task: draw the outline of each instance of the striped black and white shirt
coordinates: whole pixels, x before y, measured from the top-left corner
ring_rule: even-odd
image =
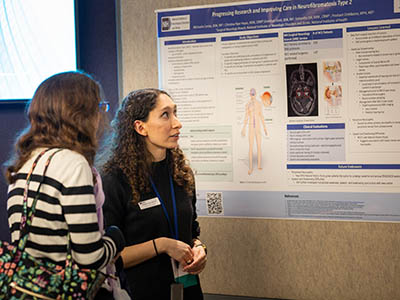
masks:
[[[34,257],[47,258],[57,263],[64,264],[66,257],[68,239],[67,234],[69,230],[70,235],[73,259],[82,267],[87,268],[99,269],[105,266],[113,259],[117,252],[118,236],[106,233],[103,237],[99,230],[93,186],[93,177],[91,168],[85,158],[80,153],[65,149],[54,155],[47,170],[44,180],[40,189],[39,196],[36,206],[36,212],[32,222],[26,247],[26,251]],[[9,186],[8,193],[7,210],[12,242],[20,239],[20,230],[19,230],[26,177],[35,159],[43,149],[38,149],[33,152],[31,157],[17,173],[17,181]],[[28,192],[28,207],[30,207],[35,196],[39,182],[42,177],[45,163],[52,152],[57,149],[51,149],[45,153],[39,161],[33,173]]]

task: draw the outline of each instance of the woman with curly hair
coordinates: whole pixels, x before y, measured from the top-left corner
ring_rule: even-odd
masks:
[[[114,129],[109,157],[102,170],[105,196],[104,213],[106,224],[120,227],[126,239],[126,247],[121,255],[129,284],[134,300],[147,299],[170,300],[171,284],[178,282],[183,285],[174,285],[174,290],[183,286],[184,299],[203,299],[198,274],[204,269],[206,262],[206,247],[199,239],[199,225],[197,221],[194,175],[178,145],[180,130],[182,126],[177,117],[175,104],[166,92],[156,89],[144,89],[131,92],[124,100],[112,124]]]
[[[124,247],[124,238],[119,229],[114,227],[107,228],[104,234],[99,226],[95,194],[97,172],[92,168],[98,142],[97,134],[107,103],[101,101],[101,86],[90,76],[82,72],[66,72],[53,75],[40,84],[29,104],[28,111],[29,125],[16,141],[15,150],[6,170],[6,177],[9,184],[7,206],[11,237],[13,244],[20,239],[20,223],[24,221],[21,216],[25,202],[29,211],[31,204],[36,202],[35,215],[30,226],[26,252],[37,258],[49,260],[64,267],[67,256],[67,248],[70,244],[73,259],[81,268],[101,269],[108,265]]]

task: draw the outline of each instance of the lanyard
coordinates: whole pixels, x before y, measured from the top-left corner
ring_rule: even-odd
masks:
[[[174,224],[175,230],[173,230],[173,227],[166,208],[165,203],[162,199],[151,177],[150,176],[150,181],[153,189],[160,201],[162,206],[162,208],[167,219],[171,234],[172,234],[175,239],[178,239],[179,235],[178,234],[178,224],[177,215],[176,202],[175,195],[172,178],[169,174],[170,187],[172,199],[173,207]]]

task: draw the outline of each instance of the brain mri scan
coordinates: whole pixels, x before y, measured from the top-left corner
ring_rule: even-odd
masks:
[[[300,64],[298,69],[292,71],[288,84],[289,84],[289,101],[292,109],[296,115],[301,116],[306,116],[310,115],[313,111],[315,107],[317,99],[316,84],[316,79],[313,73]]]

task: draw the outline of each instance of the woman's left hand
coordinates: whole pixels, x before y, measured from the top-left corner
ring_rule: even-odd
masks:
[[[193,261],[189,264],[184,267],[183,270],[191,274],[198,274],[204,270],[206,264],[207,258],[204,248],[199,246],[193,246],[192,251],[194,255],[193,257]]]

